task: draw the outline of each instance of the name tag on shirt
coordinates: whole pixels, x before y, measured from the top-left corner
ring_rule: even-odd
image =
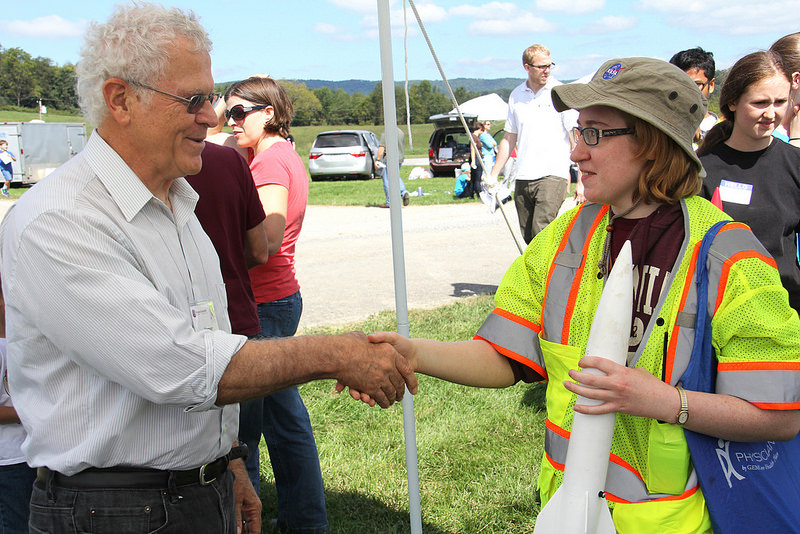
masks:
[[[197,302],[191,305],[191,312],[193,325],[196,331],[206,330],[218,331],[218,324],[213,303],[211,300]]]
[[[724,202],[746,205],[750,204],[753,189],[753,185],[751,184],[740,183],[726,180],[722,180],[719,187],[720,195],[720,199]]]

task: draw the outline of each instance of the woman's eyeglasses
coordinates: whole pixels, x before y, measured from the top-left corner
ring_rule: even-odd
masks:
[[[258,110],[265,109],[268,105],[258,105],[250,106],[246,107],[240,104],[225,111],[224,113],[226,121],[231,119],[232,117],[234,121],[240,121],[244,119],[248,113]]]
[[[221,97],[220,93],[211,93],[207,95],[199,94],[194,95],[189,98],[185,98],[165,91],[160,90],[148,85],[139,82],[129,81],[133,85],[140,87],[168,96],[186,104],[188,113],[193,114],[199,113],[206,101],[210,103],[212,107],[218,102]]]
[[[635,132],[635,128],[627,128],[607,129],[603,130],[591,127],[584,128],[576,127],[573,130],[577,136],[581,136],[588,147],[598,145],[600,138],[607,137],[632,134]]]

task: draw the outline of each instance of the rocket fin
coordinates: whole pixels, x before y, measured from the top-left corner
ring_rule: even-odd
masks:
[[[603,502],[598,511],[597,526],[594,534],[616,534],[616,529],[612,517],[611,512],[607,505]]]
[[[540,511],[535,522],[534,529],[534,534],[555,534],[562,531],[561,520],[570,511],[563,509],[562,502],[562,487],[559,487],[553,496]]]

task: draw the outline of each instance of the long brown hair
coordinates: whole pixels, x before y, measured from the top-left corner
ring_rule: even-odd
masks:
[[[781,58],[784,64],[786,71],[790,75],[796,72],[800,72],[800,32],[796,32],[785,36],[777,40],[770,48],[771,51],[777,53]]]
[[[772,50],[754,52],[747,55],[738,60],[730,69],[720,94],[720,111],[726,120],[716,125],[709,131],[697,152],[699,156],[709,153],[713,147],[729,138],[733,130],[735,115],[728,104],[735,103],[746,91],[752,85],[777,74],[784,76],[788,81],[789,77],[781,57]]]

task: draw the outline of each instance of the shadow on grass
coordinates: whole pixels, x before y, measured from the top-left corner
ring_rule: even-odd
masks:
[[[452,296],[457,297],[464,297],[487,294],[494,294],[497,290],[498,285],[482,284],[460,283],[452,283],[453,291]]]
[[[394,509],[374,498],[354,492],[339,492],[326,489],[325,494],[327,511],[331,534],[361,534],[365,533],[396,534],[410,533],[410,520],[408,511]],[[277,517],[277,495],[274,483],[267,483],[262,477],[260,492],[262,503],[262,533],[267,534],[275,532],[268,527],[269,520]],[[423,518],[422,530],[427,534],[455,534],[426,523]]]
[[[528,407],[534,407],[543,412],[546,408],[546,403],[545,399],[546,395],[546,385],[535,383],[525,385],[526,388],[521,401],[521,405]]]

